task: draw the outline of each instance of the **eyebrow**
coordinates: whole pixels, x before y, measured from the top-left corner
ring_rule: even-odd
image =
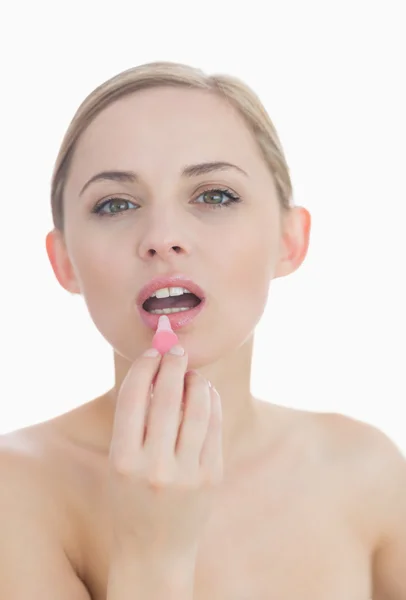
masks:
[[[241,168],[234,164],[222,161],[216,161],[212,162],[208,162],[185,166],[182,172],[182,177],[194,177],[217,171],[221,171],[230,169],[234,169],[247,176],[249,175]],[[88,187],[93,183],[97,181],[113,181],[134,183],[139,179],[138,175],[132,171],[112,170],[110,171],[104,171],[96,174],[89,179],[82,188],[79,194],[80,197]]]

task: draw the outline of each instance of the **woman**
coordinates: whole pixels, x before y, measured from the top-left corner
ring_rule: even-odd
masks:
[[[0,596],[12,600],[27,598],[115,600],[276,598],[323,600],[372,598],[398,600],[406,598],[406,472],[403,457],[384,435],[372,427],[338,415],[316,414],[284,408],[253,397],[249,388],[254,331],[266,304],[271,280],[293,273],[306,258],[311,218],[306,208],[293,206],[289,172],[277,133],[258,98],[241,82],[226,76],[210,77],[190,67],[163,62],[141,66],[118,75],[95,90],[79,108],[67,132],[56,163],[52,185],[53,230],[47,236],[47,252],[58,282],[69,292],[83,296],[96,327],[114,350],[115,386],[103,396],[50,421],[3,436],[1,456],[3,490],[1,500]],[[151,345],[159,317],[165,313],[180,341],[172,353],[154,356]]]

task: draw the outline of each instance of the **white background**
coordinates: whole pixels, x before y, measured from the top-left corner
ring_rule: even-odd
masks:
[[[78,105],[92,89],[114,74],[137,64],[157,60],[181,61],[211,71],[228,72],[245,80],[260,95],[281,137],[292,173],[296,203],[306,206],[314,217],[308,258],[296,274],[272,284],[268,308],[258,328],[254,359],[253,393],[273,402],[312,410],[341,412],[376,425],[406,451],[405,403],[406,399],[405,366],[406,150],[406,55],[404,2],[288,2],[219,2],[124,2],[8,3],[0,15],[1,105],[0,118],[1,176],[1,374],[0,433],[42,421],[86,402],[113,385],[112,353],[92,324],[81,298],[71,296],[58,287],[45,253],[45,235],[52,225],[49,198],[51,173],[61,139]]]

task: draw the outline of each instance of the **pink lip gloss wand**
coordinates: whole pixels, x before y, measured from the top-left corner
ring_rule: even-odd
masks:
[[[162,355],[169,351],[172,347],[179,343],[178,337],[173,331],[170,322],[169,318],[165,315],[161,315],[158,321],[157,329],[152,341],[152,347],[156,349]],[[152,388],[151,393],[153,394],[154,387],[158,373],[154,377],[152,383]],[[182,415],[183,413],[183,401],[182,403]]]
[[[164,354],[170,350],[173,346],[179,343],[178,337],[172,329],[169,318],[165,315],[161,315],[158,321],[158,326],[155,334],[152,341],[152,347],[159,351],[161,355]]]

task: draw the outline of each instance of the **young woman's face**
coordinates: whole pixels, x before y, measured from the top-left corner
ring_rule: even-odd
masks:
[[[292,224],[288,238],[283,235],[281,212],[273,179],[248,128],[239,114],[224,101],[209,93],[176,88],[158,88],[139,92],[116,102],[98,115],[82,136],[75,152],[65,191],[65,223],[64,242],[56,245],[59,264],[70,263],[73,277],[65,286],[83,295],[92,318],[97,328],[118,354],[132,361],[149,346],[154,332],[143,323],[137,307],[137,297],[142,287],[155,276],[181,274],[189,277],[203,289],[206,298],[204,308],[194,320],[176,332],[190,355],[190,364],[196,366],[211,363],[242,345],[250,337],[264,310],[271,280],[298,268],[287,260],[288,245],[302,244]],[[91,178],[103,171],[130,171],[136,174],[133,181],[99,180],[82,189]],[[183,174],[186,167],[218,161],[236,165],[199,174]]]

